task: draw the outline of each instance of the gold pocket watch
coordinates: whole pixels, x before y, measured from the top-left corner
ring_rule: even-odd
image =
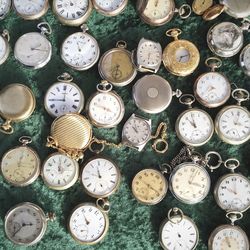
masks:
[[[126,49],[127,45],[125,41],[118,41],[116,45],[116,48],[114,48],[108,51],[103,54],[99,61],[98,67],[99,73],[101,77],[114,85],[119,87],[127,85],[133,81],[136,76],[137,72],[132,62],[131,56],[131,52],[127,51]]]
[[[193,0],[192,7],[193,12],[198,15],[201,15],[208,9],[213,5],[213,0]]]
[[[5,1],[1,1],[0,12],[0,20],[2,20],[7,16],[11,9],[12,4],[11,0],[3,0]]]
[[[20,84],[10,84],[0,91],[0,117],[6,120],[0,125],[0,131],[6,134],[13,134],[14,130],[11,123],[14,122],[19,122],[29,118],[33,112],[35,108],[36,102],[35,97],[32,91],[27,86]]]
[[[189,41],[183,39],[179,40],[178,37],[182,32],[179,28],[174,28],[167,31],[166,35],[174,38],[174,41],[168,44],[164,50],[163,53],[163,62],[166,69],[171,73],[178,76],[185,76],[189,75],[194,72],[194,70],[198,67],[200,59],[200,55],[199,51],[195,45]]]
[[[0,35],[0,65],[4,63],[7,59],[9,55],[10,51],[10,47],[9,42],[10,38],[9,33],[6,29],[2,31],[4,32]]]
[[[11,149],[4,154],[1,161],[1,170],[2,174],[6,181],[15,186],[19,187],[23,187],[29,185],[35,181],[38,177],[40,173],[40,160],[38,154],[34,150],[27,146],[29,144],[32,142],[31,137],[24,136],[20,138],[19,137],[19,141],[22,145],[18,147]]]

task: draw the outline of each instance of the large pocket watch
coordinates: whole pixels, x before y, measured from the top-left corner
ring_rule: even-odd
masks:
[[[160,227],[159,234],[159,238],[161,246],[165,250],[179,249],[194,250],[198,244],[199,238],[199,232],[197,227],[193,220],[184,214],[182,210],[178,208],[174,207],[168,211],[168,215],[166,219],[162,223]]]
[[[95,38],[86,32],[89,28],[85,24],[81,26],[82,31],[81,32],[77,32],[70,35],[64,40],[62,45],[61,48],[61,57],[64,62],[70,67],[76,70],[82,71],[90,68],[98,61],[100,52],[99,46]]]
[[[209,108],[214,108],[223,105],[229,98],[231,94],[231,86],[229,81],[222,73],[216,72],[215,71],[216,68],[220,68],[222,64],[222,62],[219,58],[211,57],[207,59],[206,59],[205,63],[207,67],[211,68],[211,72],[205,73],[199,76],[194,85],[194,93],[197,100],[198,101],[203,105]]]
[[[114,127],[120,123],[124,116],[125,111],[125,107],[122,99],[116,92],[112,91],[112,84],[111,84],[104,80],[96,86],[97,92],[92,95],[89,99],[87,103],[86,108],[88,112],[88,116],[91,121],[95,126],[100,127],[109,128]]]
[[[10,209],[7,213],[5,217],[5,231],[7,238],[15,244],[21,246],[31,246],[38,243],[43,237],[47,229],[48,221],[55,221],[55,214],[51,213],[45,214],[43,210],[38,206],[32,203],[28,202],[24,202],[19,204],[18,204]]]
[[[6,181],[15,186],[19,187],[23,187],[29,185],[35,181],[38,177],[40,173],[40,160],[38,154],[31,148],[26,146],[32,142],[31,137],[24,136],[19,139],[19,141],[22,145],[18,147],[8,150],[3,156],[1,162],[1,170],[2,174]]]
[[[9,33],[7,30],[3,30],[3,32],[0,36],[0,65],[4,63],[7,59],[9,55],[10,51],[10,47],[9,42],[10,38]]]
[[[174,41],[168,44],[165,48],[163,52],[163,62],[166,69],[171,73],[178,76],[185,76],[189,75],[194,72],[194,70],[198,67],[200,59],[200,55],[199,51],[195,45],[191,42],[186,40],[180,39],[179,41],[178,37],[182,32],[179,28],[175,28],[168,30],[166,33],[167,36],[174,38]]]
[[[244,89],[236,89],[232,91],[232,97],[237,101],[237,105],[232,105],[226,106],[218,113],[215,119],[215,130],[219,137],[225,142],[234,145],[238,145],[248,141],[250,138],[250,114],[246,107],[241,107],[241,102],[249,100],[249,92]]]
[[[67,73],[63,73],[62,75],[58,76],[57,80],[59,81],[50,86],[46,93],[44,101],[45,108],[50,115],[54,117],[56,117],[69,113],[79,113],[82,111],[84,104],[84,96],[82,90],[76,84],[71,81],[73,81],[73,77]]]
[[[10,11],[12,4],[11,0],[3,0],[5,1],[1,1],[0,12],[0,20],[2,20],[7,16]]]
[[[131,52],[127,51],[126,49],[127,45],[125,41],[118,41],[116,45],[116,48],[114,48],[108,51],[103,54],[99,61],[98,67],[99,73],[101,77],[114,85],[119,87],[127,85],[133,81],[136,76],[137,72],[132,62],[131,56]]]
[[[175,13],[179,13],[178,14],[181,19],[185,19],[189,17],[191,13],[191,7],[187,4],[182,4],[178,10],[175,6],[175,1],[173,0],[137,0],[137,4],[136,7],[142,20],[146,23],[153,26],[160,26],[165,24],[169,22],[173,17]]]
[[[250,76],[250,44],[246,45],[243,49],[240,54],[239,61],[239,63],[243,70],[246,75]]]
[[[7,134],[13,134],[14,130],[11,123],[14,122],[19,122],[28,119],[34,111],[36,104],[36,100],[34,95],[32,91],[27,86],[20,84],[10,84],[0,91],[0,117],[6,120],[0,125],[0,132]]]
[[[17,41],[15,45],[14,51],[14,55],[15,57],[18,61],[26,66],[30,67],[34,69],[38,69],[43,67],[50,61],[52,53],[52,48],[51,44],[46,37],[46,35],[51,35],[52,31],[48,23],[44,22],[37,24],[37,28],[41,31],[41,33],[37,32],[33,32],[27,33],[21,36]]]
[[[73,1],[63,0],[54,0],[53,2],[52,9],[56,16],[62,24],[72,26],[79,26],[86,22],[92,11],[92,4],[91,0],[77,0]]]

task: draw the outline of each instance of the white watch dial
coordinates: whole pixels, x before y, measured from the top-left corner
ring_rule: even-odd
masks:
[[[87,192],[95,197],[104,197],[108,196],[115,191],[118,186],[120,177],[120,174],[118,169],[114,164],[114,163],[107,159],[103,158],[95,158],[87,163],[84,167],[82,173],[81,179],[84,187]]]
[[[11,7],[11,0],[0,0],[0,20],[4,18],[6,16],[9,11]]]
[[[190,60],[191,56],[189,51],[186,49],[184,48],[180,48],[176,50],[175,58],[176,56],[175,60],[180,63],[186,63]]]
[[[8,48],[6,44],[6,40],[0,35],[0,61],[3,60],[3,59],[6,55]]]
[[[95,1],[95,5],[97,6],[104,11],[108,12],[112,12],[120,8],[124,2],[124,0],[93,0]]]

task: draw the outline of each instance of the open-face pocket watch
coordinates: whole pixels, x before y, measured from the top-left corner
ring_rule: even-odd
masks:
[[[178,208],[174,207],[168,211],[168,215],[166,219],[162,223],[160,227],[159,234],[159,238],[161,246],[165,250],[183,249],[190,250],[194,250],[198,244],[199,238],[199,232],[197,227],[193,220],[184,214],[182,210]]]
[[[209,57],[211,58],[206,59],[205,63],[207,67],[211,68],[211,72],[205,73],[199,76],[194,85],[194,93],[197,100],[198,101],[203,105],[209,108],[214,108],[223,105],[229,98],[231,94],[231,86],[229,80],[222,74],[218,72],[214,72],[216,68],[220,68],[223,62],[219,59],[214,57]]]
[[[167,36],[174,38],[174,41],[170,42],[165,48],[163,52],[163,63],[166,69],[171,73],[178,76],[185,76],[189,75],[194,72],[194,70],[198,67],[200,59],[200,55],[199,51],[195,45],[191,42],[190,41],[181,39],[179,41],[178,37],[182,32],[179,28],[175,28],[168,30],[166,33]]]
[[[240,54],[239,61],[239,63],[243,70],[246,75],[250,76],[250,44],[246,45],[243,49]]]
[[[125,111],[125,107],[122,99],[116,92],[112,91],[112,85],[105,80],[97,85],[97,92],[92,95],[89,99],[87,103],[86,108],[88,112],[88,116],[91,121],[95,126],[100,127],[109,128],[114,127],[120,123],[124,116]]]
[[[0,36],[0,65],[4,63],[7,59],[9,55],[10,51],[10,47],[9,42],[10,38],[9,33],[7,30],[3,30],[3,32]]]
[[[237,101],[237,105],[232,105],[226,106],[218,113],[215,119],[215,130],[219,137],[225,142],[234,145],[238,145],[248,141],[250,138],[250,113],[246,107],[241,107],[241,102],[249,100],[249,92],[244,89],[236,89],[232,91],[232,97]]]
[[[15,186],[19,187],[23,187],[29,185],[35,181],[38,177],[40,173],[40,160],[38,154],[34,150],[27,146],[29,144],[32,142],[31,137],[24,136],[19,139],[19,141],[22,145],[9,150],[3,155],[1,162],[1,170],[2,174],[6,181]]]
[[[92,11],[92,1],[90,0],[76,0],[72,1],[68,0],[54,0],[53,2],[52,9],[56,16],[62,24],[70,26],[79,26],[85,22],[86,22]]]
[[[55,214],[51,213],[45,214],[43,210],[38,206],[32,203],[28,202],[24,202],[16,205],[10,209],[7,213],[5,217],[5,231],[7,238],[15,244],[21,246],[31,246],[38,243],[43,237],[47,229],[48,221],[55,221]]]
[[[16,42],[14,50],[14,55],[15,57],[18,61],[26,66],[30,67],[34,69],[38,69],[43,67],[50,61],[52,53],[52,48],[51,44],[47,38],[46,39],[46,35],[51,35],[52,31],[48,23],[44,22],[37,24],[37,28],[41,31],[41,33],[37,32],[33,32],[27,33],[21,36]]]
[[[62,45],[61,48],[61,57],[64,62],[70,67],[76,70],[82,71],[90,68],[98,61],[100,52],[99,46],[95,38],[89,34],[87,32],[88,28],[85,24],[81,26],[82,31],[74,33],[70,35],[64,40]]]
[[[76,84],[71,81],[73,81],[73,77],[67,73],[63,73],[62,75],[58,76],[57,80],[59,81],[50,86],[46,93],[44,101],[45,108],[50,115],[54,117],[56,117],[69,113],[79,113],[82,111],[84,104],[84,96],[81,89]]]
[[[101,77],[114,85],[119,87],[127,85],[133,81],[136,76],[137,72],[135,67],[132,62],[131,56],[131,52],[127,51],[126,49],[127,45],[125,41],[118,41],[116,45],[116,48],[109,50],[103,54],[99,61],[98,67],[99,73]]]
[[[0,117],[5,120],[0,126],[0,132],[7,134],[13,134],[14,130],[11,123],[14,122],[19,122],[28,119],[34,111],[36,104],[36,100],[34,95],[32,91],[27,86],[20,84],[10,84],[0,91]]]
[[[1,1],[0,10],[0,20],[3,20],[7,15],[10,11],[12,3],[11,0],[3,0]]]

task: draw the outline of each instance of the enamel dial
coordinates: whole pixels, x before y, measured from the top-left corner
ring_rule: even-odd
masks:
[[[173,172],[171,173],[170,180],[170,189],[174,196],[179,200],[184,203],[189,204],[194,204],[199,202],[203,200],[207,195],[210,189],[210,179],[209,175],[205,169],[205,168],[195,163],[190,162],[186,162],[181,164],[174,168]]]
[[[106,234],[109,226],[109,222],[108,217],[105,213],[93,204],[91,203],[83,203],[76,207],[73,211],[70,217],[69,224],[69,230],[73,238],[79,243],[88,245],[95,244],[102,240]]]
[[[240,174],[235,173],[231,173],[220,178],[220,180],[218,181],[214,191],[215,198],[217,202],[218,205],[223,209],[227,211],[235,211],[242,212],[247,210],[250,206],[250,181],[244,176]]]
[[[183,142],[188,145],[195,146],[199,146],[204,144],[209,141],[209,140],[212,136],[214,131],[214,127],[213,122],[209,114],[204,111],[200,109],[196,109],[192,108],[182,113],[178,118],[176,122],[176,132],[179,139]]]
[[[26,146],[22,146],[10,150],[6,152],[2,159],[1,164],[1,170],[4,178],[10,183],[15,186],[26,186],[30,184],[36,180],[40,172],[40,160],[36,152],[30,148]]]
[[[29,246],[33,245],[40,241],[44,234],[47,226],[46,217],[42,209],[34,204],[25,202],[26,203],[19,204],[13,208],[10,209],[6,215],[5,220],[5,231],[7,236],[9,240],[18,245]]]
[[[81,70],[86,70],[92,67],[97,61],[99,57],[100,51],[98,44],[94,37],[86,33],[82,32],[77,32],[67,37],[64,41],[61,48],[61,56],[64,62],[69,66],[76,70],[83,71]]]
[[[93,3],[94,6],[97,11],[104,15],[109,16],[113,16],[117,15],[123,11],[127,4],[128,0],[94,0]]]
[[[245,46],[240,55],[240,60],[239,58],[240,64],[240,65],[245,73],[246,75],[250,76],[250,44],[249,44]]]
[[[65,155],[58,153],[54,153],[56,154],[53,154],[47,158],[43,165],[42,172],[43,179],[46,185],[52,189],[59,190],[64,190],[69,188],[74,185],[77,180],[79,176],[79,167],[78,162],[74,160]]]
[[[247,109],[244,108],[240,106],[234,105],[230,106],[228,106],[222,109],[218,114],[215,120],[215,129],[218,135],[221,139],[227,143],[234,145],[238,145],[243,143],[249,140],[250,136],[250,114]]]
[[[0,0],[0,20],[4,19],[5,17],[9,12],[11,7],[11,0]]]
[[[45,97],[44,104],[45,102],[45,107],[48,113],[53,116],[56,117],[69,113],[79,113],[82,111],[84,104],[84,96],[80,88],[75,84],[71,82],[58,82],[54,84],[48,89],[48,90]]]
[[[4,37],[0,35],[0,65],[4,63],[7,59],[9,55],[10,49],[8,42],[5,37]]]
[[[85,191],[90,195],[97,198],[106,197],[110,196],[110,195],[116,191],[119,185],[120,181],[120,172],[118,168],[115,164],[115,163],[110,160],[106,158],[100,157],[96,157],[87,162],[82,170],[81,181]]]
[[[159,203],[165,196],[167,192],[168,186],[168,184],[165,178],[162,173],[156,170],[152,169],[144,169],[136,174],[132,182],[132,192],[134,196],[140,203],[148,205],[153,205]]]
[[[202,75],[197,79],[195,84],[194,86],[194,90],[195,96],[198,101],[205,106],[210,108],[214,108],[222,105],[229,99],[231,92],[231,87],[229,82],[227,78],[221,74],[216,72],[210,72]]]
[[[18,61],[27,66],[31,67],[35,69],[41,68],[47,64],[50,60],[52,52],[52,47],[50,43],[46,38],[45,36],[37,32],[33,32],[25,34],[18,39],[15,45],[14,52],[15,57]]]

